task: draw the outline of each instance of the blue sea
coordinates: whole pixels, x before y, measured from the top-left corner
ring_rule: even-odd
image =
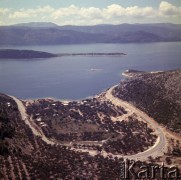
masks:
[[[95,95],[114,85],[119,83],[124,77],[121,75],[124,70],[131,69],[149,71],[171,70],[181,68],[181,42],[170,42],[168,43],[144,43],[122,44],[100,44],[66,45],[44,46],[16,46],[0,47],[2,49],[6,48],[17,49],[25,49],[42,51],[54,53],[80,53],[103,52],[107,53],[114,52],[122,52],[128,54],[125,56],[114,57],[108,56],[95,57],[81,56],[60,57],[45,59],[23,59],[19,60],[15,59],[0,59],[0,92],[15,96],[24,99],[31,99],[49,97],[60,99],[80,99]]]

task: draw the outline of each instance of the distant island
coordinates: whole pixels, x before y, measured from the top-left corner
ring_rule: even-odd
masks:
[[[54,54],[45,52],[30,50],[24,50],[8,49],[0,49],[0,59],[21,59],[25,58],[29,59],[38,58],[48,58],[55,57],[58,55]]]
[[[127,55],[124,53],[117,53],[119,52],[113,53],[63,53],[55,54],[46,52],[30,50],[25,50],[7,49],[0,49],[0,59],[21,59],[26,58],[28,59],[43,58],[59,57],[66,56],[118,56]]]

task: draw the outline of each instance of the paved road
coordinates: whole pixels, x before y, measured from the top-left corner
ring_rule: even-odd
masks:
[[[134,159],[147,159],[149,156],[156,157],[163,154],[164,152],[165,149],[166,151],[167,142],[163,131],[162,128],[160,128],[158,123],[151,118],[145,113],[142,111],[138,109],[134,106],[125,101],[122,100],[112,95],[112,90],[117,86],[114,86],[108,90],[105,95],[105,97],[113,103],[113,104],[118,105],[128,110],[133,112],[144,121],[154,129],[157,133],[158,137],[156,142],[154,146],[151,147],[147,150],[143,152],[141,152],[137,154],[128,156],[124,156],[125,158]]]
[[[113,103],[113,104],[121,106],[130,112],[133,112],[143,120],[145,121],[153,127],[156,131],[158,135],[158,138],[154,146],[143,152],[141,152],[137,154],[128,156],[116,155],[109,153],[103,152],[103,154],[101,155],[106,156],[111,155],[114,157],[121,157],[131,159],[140,160],[144,160],[148,158],[149,156],[156,157],[163,154],[164,149],[166,146],[166,139],[162,130],[156,122],[146,114],[138,109],[136,108],[132,105],[122,100],[117,98],[112,95],[112,91],[115,86],[114,86],[107,91],[105,97]],[[42,140],[48,144],[58,144],[52,140],[47,138],[44,134],[39,126],[34,123],[32,119],[26,112],[26,110],[22,102],[18,99],[16,97],[10,96],[11,97],[14,99],[17,104],[22,118],[25,122],[31,129],[34,135],[39,136],[43,139]],[[98,153],[95,151],[85,150],[81,150],[87,152],[88,152],[93,155],[95,155]],[[74,149],[75,151],[79,151],[78,149]],[[68,143],[67,146],[72,146],[69,144]],[[62,144],[62,145],[66,145],[66,144]]]

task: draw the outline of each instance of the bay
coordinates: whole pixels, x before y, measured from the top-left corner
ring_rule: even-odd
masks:
[[[42,51],[53,53],[90,53],[97,52],[101,53],[122,52],[127,54],[126,56],[116,57],[106,56],[96,57],[78,56],[60,57],[45,59],[31,59],[33,60],[25,59],[20,60],[14,59],[8,59],[0,60],[0,92],[15,96],[24,99],[30,99],[49,97],[53,97],[59,99],[81,99],[89,96],[93,96],[118,83],[123,79],[122,72],[128,69],[133,69],[147,71],[156,71],[169,70],[181,68],[181,42],[171,42],[167,43],[149,43],[117,44],[92,44],[70,45],[39,46],[10,46],[8,47],[2,46],[1,49],[5,48],[14,49],[24,49]]]

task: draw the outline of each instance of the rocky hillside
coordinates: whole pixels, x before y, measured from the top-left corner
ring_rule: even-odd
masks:
[[[178,133],[181,133],[181,76],[181,70],[175,70],[173,71],[162,72],[152,73],[144,73],[140,75],[133,77],[121,82],[118,87],[116,87],[114,91],[114,95],[120,98],[133,104],[147,113],[157,121],[167,126],[169,129]]]
[[[18,108],[15,102],[9,97],[0,93],[0,179],[68,179],[119,179],[121,175],[121,165],[124,159],[115,157],[107,156],[109,157],[103,157],[100,152],[96,156],[92,156],[87,153],[80,152],[71,150],[71,148],[67,146],[59,145],[49,145],[44,142],[40,137],[34,135],[29,127],[25,123],[21,118]],[[135,163],[135,167],[140,167],[143,163],[139,161]],[[112,144],[108,144],[112,147],[114,146],[113,142]]]

